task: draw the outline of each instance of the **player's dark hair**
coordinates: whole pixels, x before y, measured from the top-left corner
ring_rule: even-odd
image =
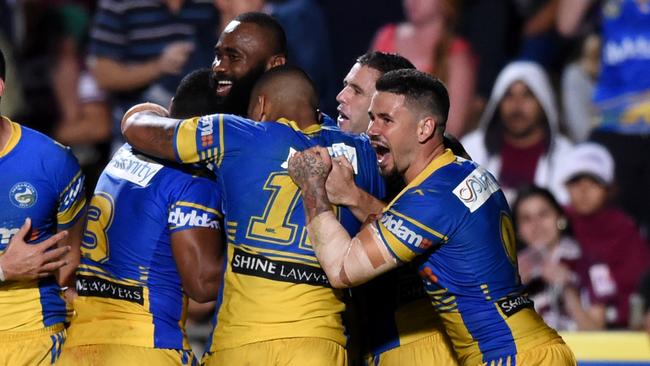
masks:
[[[191,72],[182,79],[177,89],[170,108],[170,117],[180,119],[215,114],[219,112],[220,105],[219,105],[210,81],[211,73],[211,69],[207,68],[203,68]]]
[[[318,104],[318,96],[315,84],[305,71],[298,67],[284,64],[270,69],[263,73],[257,82],[251,95],[256,95],[260,89],[265,88],[267,84],[284,77],[291,78],[296,78],[306,83],[308,87],[307,90],[303,90],[303,97],[307,98],[311,107],[317,110]]]
[[[356,62],[363,66],[369,67],[379,71],[382,75],[390,71],[402,69],[415,69],[415,67],[407,58],[395,53],[388,53],[377,51],[370,51],[357,58]]]
[[[1,49],[0,50],[0,79],[5,80],[6,72],[6,67],[4,55]]]
[[[244,23],[250,23],[255,24],[268,32],[271,49],[276,54],[281,54],[288,58],[288,53],[286,35],[284,30],[280,23],[273,17],[267,14],[259,12],[246,12],[248,13],[243,13],[237,16],[234,20]]]
[[[440,80],[425,73],[414,69],[402,69],[388,72],[379,78],[376,83],[376,90],[379,92],[387,92],[405,96],[407,102],[414,106],[421,108],[423,112],[430,113],[436,118],[437,131],[440,133],[444,132],[449,110],[449,99],[446,87]]]

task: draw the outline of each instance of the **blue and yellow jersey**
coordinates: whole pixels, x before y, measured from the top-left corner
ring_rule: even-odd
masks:
[[[82,215],[85,204],[84,187],[84,178],[77,161],[68,149],[43,134],[5,119],[11,126],[11,135],[7,144],[0,153],[0,170],[2,174],[0,181],[0,252],[4,252],[12,237],[20,228],[28,216],[32,221],[32,230],[28,242],[35,243],[40,242],[50,237],[59,230],[67,229],[79,220]],[[64,322],[66,318],[66,306],[54,277],[50,276],[44,279],[25,282],[7,282],[0,284],[0,331],[32,331]]]
[[[533,304],[523,293],[517,270],[514,232],[508,205],[494,177],[475,163],[454,156],[449,149],[444,154],[434,160],[386,207],[382,216],[374,225],[384,243],[400,262],[416,262],[433,306],[438,311],[462,365],[473,365],[495,361],[497,365],[514,363],[514,355],[542,344],[562,343],[556,332],[547,326],[533,309]]]
[[[198,227],[219,228],[221,196],[218,184],[212,179],[190,174],[179,167],[168,166],[133,152],[129,145],[124,145],[113,157],[101,175],[88,209],[87,222],[82,244],[82,258],[77,274],[77,291],[79,296],[74,302],[75,315],[68,330],[67,346],[93,344],[120,344],[154,348],[189,349],[184,331],[187,300],[171,249],[171,233]]]
[[[207,162],[216,165],[224,187],[224,208],[228,241],[227,266],[217,308],[215,329],[210,349],[214,351],[266,340],[293,337],[316,337],[330,339],[342,345],[346,343],[341,316],[344,309],[340,291],[332,289],[316,258],[307,235],[303,205],[298,188],[287,173],[287,160],[294,153],[316,145],[327,147],[333,156],[345,155],[354,167],[356,183],[372,194],[382,197],[384,189],[377,165],[376,158],[367,138],[346,134],[337,129],[316,125],[304,131],[299,130],[295,123],[284,120],[258,123],[231,115],[214,115],[182,121],[176,131],[175,147],[178,160],[184,162]],[[361,225],[347,209],[336,208],[336,212],[345,228],[354,235]]]
[[[439,316],[433,309],[429,298],[423,287],[415,265],[409,264],[388,272],[369,282],[353,289],[352,298],[361,306],[360,311],[363,320],[361,334],[363,340],[364,354],[372,356],[377,356],[391,349],[405,345],[435,334],[444,333],[444,328]]]

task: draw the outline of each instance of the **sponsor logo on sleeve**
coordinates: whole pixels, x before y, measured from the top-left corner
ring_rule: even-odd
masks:
[[[22,208],[29,208],[33,206],[37,201],[38,196],[37,191],[33,185],[27,182],[19,182],[14,185],[10,190],[9,195],[10,200],[15,207]]]
[[[84,176],[81,174],[75,181],[72,186],[64,196],[61,205],[66,208],[75,201],[79,194],[84,188]]]
[[[380,220],[387,230],[404,242],[408,243],[409,245],[424,249],[426,249],[432,245],[431,241],[423,238],[423,236],[418,234],[406,226],[407,222],[401,218],[397,218],[393,215],[389,213],[384,213]]]
[[[142,187],[146,187],[153,178],[163,167],[161,164],[143,160],[134,155],[125,148],[121,148],[114,156],[106,168],[106,173],[117,178],[123,179]]]
[[[484,204],[490,197],[493,193],[498,192],[500,188],[496,180],[491,174],[481,167],[478,167],[467,176],[453,191],[454,195],[457,196],[464,205],[469,208],[470,212],[474,212]]]
[[[199,119],[197,128],[200,132],[201,140],[201,146],[204,147],[213,146],[213,133],[214,131],[212,118],[206,118],[208,117]]]
[[[177,206],[174,210],[169,213],[168,219],[168,223],[178,227],[203,227],[215,229],[220,229],[219,221],[214,218],[212,218],[205,212],[200,213],[195,209]]]

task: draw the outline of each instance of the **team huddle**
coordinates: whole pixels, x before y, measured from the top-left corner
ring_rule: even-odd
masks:
[[[287,65],[285,32],[272,17],[259,13],[246,13],[234,19],[220,35],[212,68],[194,71],[183,79],[169,108],[149,103],[136,105],[124,115],[121,128],[127,142],[117,151],[100,176],[90,202],[85,202],[84,178],[74,157],[67,149],[39,133],[3,118],[0,133],[0,167],[3,171],[0,222],[0,303],[4,304],[0,323],[1,365],[349,365],[575,365],[575,358],[560,336],[540,318],[519,281],[513,224],[507,203],[493,175],[473,162],[453,139],[443,133],[450,106],[446,88],[438,79],[419,71],[403,56],[372,51],[356,59],[337,98],[339,115],[336,121],[318,111],[318,96],[311,80],[302,70]],[[189,298],[201,303],[216,301],[212,334],[203,356],[193,354],[184,330]],[[42,258],[39,269],[20,269],[10,261],[29,248]],[[243,94],[238,81],[252,76],[257,82]],[[0,95],[6,78],[2,67]]]

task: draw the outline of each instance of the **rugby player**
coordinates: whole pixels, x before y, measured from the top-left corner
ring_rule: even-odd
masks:
[[[378,80],[370,108],[371,123],[368,132],[376,151],[382,174],[400,174],[408,184],[383,211],[381,216],[352,238],[336,220],[324,186],[332,163],[328,151],[320,147],[297,153],[289,160],[289,174],[300,188],[307,216],[308,230],[317,257],[333,286],[341,288],[359,285],[404,263],[416,262],[425,288],[441,318],[462,365],[499,364],[546,365],[576,365],[575,358],[560,336],[543,322],[524,293],[517,273],[515,241],[508,205],[494,177],[475,163],[456,156],[443,146],[443,135],[449,108],[449,101],[446,89],[440,81],[416,70],[398,70],[386,74]]]

